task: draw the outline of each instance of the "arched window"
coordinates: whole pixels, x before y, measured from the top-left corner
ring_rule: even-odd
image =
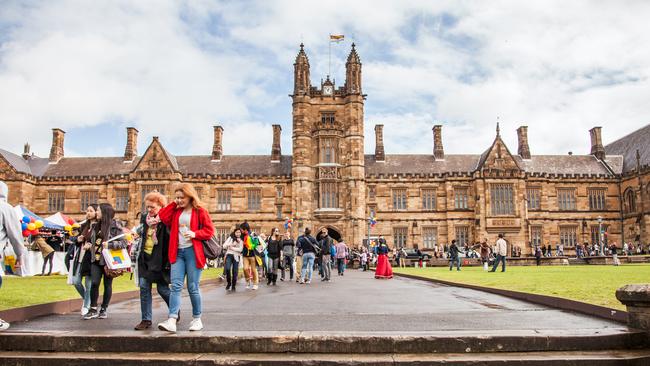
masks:
[[[625,192],[624,197],[624,211],[627,213],[632,213],[636,212],[636,195],[633,189],[632,188],[628,188]]]

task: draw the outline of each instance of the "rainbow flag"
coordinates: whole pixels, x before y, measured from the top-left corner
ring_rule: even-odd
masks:
[[[344,35],[340,34],[341,35],[334,35],[330,34],[330,41],[333,42],[340,42],[344,40]]]
[[[255,249],[258,243],[258,241],[253,239],[250,235],[247,235],[245,239],[245,243],[244,244],[249,251],[251,251]]]

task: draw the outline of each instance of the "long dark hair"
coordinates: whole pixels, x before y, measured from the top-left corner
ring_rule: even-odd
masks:
[[[115,212],[112,206],[108,203],[102,203],[98,206],[101,211],[101,218],[99,224],[95,229],[100,228],[102,235],[102,239],[106,240],[109,239],[110,233],[110,229],[113,224],[113,220],[115,215]]]
[[[90,240],[90,234],[89,236],[91,224],[91,220],[86,219],[85,221],[80,227],[79,231],[82,236],[86,239]],[[99,208],[98,204],[93,203],[88,205],[88,207],[92,207],[96,212]]]
[[[236,227],[232,232],[230,235],[231,239],[234,241],[238,240],[237,239],[235,233],[236,231],[240,231],[241,233],[240,240],[243,240],[243,232],[241,228],[240,227]]]

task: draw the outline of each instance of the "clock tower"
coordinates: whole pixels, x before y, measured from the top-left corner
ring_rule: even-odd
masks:
[[[365,181],[363,119],[365,95],[362,94],[361,81],[361,63],[354,44],[346,62],[346,80],[343,86],[337,88],[335,80],[331,80],[328,75],[319,88],[311,86],[309,76],[309,62],[302,43],[294,65],[293,116],[292,204],[299,232],[309,226],[314,233],[324,227],[328,228],[332,237],[340,235],[340,239],[353,246],[360,245],[364,236],[366,226],[365,209]]]

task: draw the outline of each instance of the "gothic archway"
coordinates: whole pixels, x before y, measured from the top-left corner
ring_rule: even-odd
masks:
[[[341,240],[341,235],[337,229],[330,227],[325,227],[328,231],[328,235],[337,242],[340,242]],[[316,239],[320,241],[322,228],[320,228],[316,236]]]

